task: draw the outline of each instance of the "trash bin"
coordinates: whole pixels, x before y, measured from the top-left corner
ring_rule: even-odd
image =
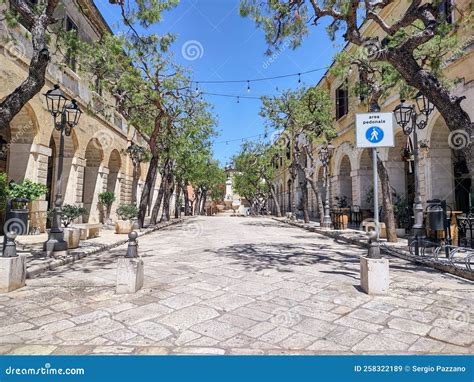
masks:
[[[29,212],[28,208],[24,207],[29,201],[28,199],[20,198],[15,198],[7,200],[6,216],[5,216],[4,233],[9,232],[14,232],[18,235],[24,235],[28,234],[28,228]]]
[[[446,221],[445,211],[443,207],[443,201],[436,199],[426,201],[428,204],[426,209],[427,223],[427,228],[431,231],[440,231],[445,229],[445,219]]]

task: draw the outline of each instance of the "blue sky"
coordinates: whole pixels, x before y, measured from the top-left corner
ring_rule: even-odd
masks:
[[[310,34],[297,50],[283,49],[271,63],[265,53],[267,49],[263,31],[257,28],[251,19],[239,17],[239,0],[181,0],[180,4],[173,10],[164,14],[164,19],[160,24],[151,28],[151,32],[163,33],[168,32],[175,34],[177,39],[172,48],[175,61],[191,70],[193,79],[197,81],[230,80],[243,80],[276,76],[303,72],[330,65],[335,52],[342,47],[340,43],[337,47],[328,37],[323,24],[312,28]],[[205,95],[208,102],[212,104],[219,121],[218,128],[220,135],[214,141],[214,156],[224,166],[239,149],[242,139],[246,137],[263,136],[265,129],[263,120],[258,114],[262,102],[255,99],[240,99],[238,104],[237,99]],[[298,77],[264,81],[250,84],[250,92],[247,91],[247,83],[227,84],[203,84],[199,86],[202,91],[210,93],[220,93],[245,96],[273,95],[284,89],[316,84],[326,70],[322,70],[301,76],[301,84],[298,83]],[[119,7],[109,5],[109,0],[94,0],[114,31],[118,31]],[[198,53],[193,57],[193,46]],[[185,46],[189,48],[186,54]]]

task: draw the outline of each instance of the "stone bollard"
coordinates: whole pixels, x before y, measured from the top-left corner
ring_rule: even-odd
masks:
[[[14,232],[9,232],[5,234],[6,240],[0,260],[0,292],[10,292],[25,286],[26,274],[26,255],[18,255],[16,251],[16,246],[15,241],[17,234]]]
[[[138,235],[134,230],[128,234],[129,239],[127,251],[126,255],[118,259],[116,286],[116,293],[119,294],[135,293],[143,287],[144,277],[144,264],[142,259],[138,255],[138,245],[136,240]]]
[[[384,295],[388,293],[389,289],[389,263],[388,259],[382,258],[380,255],[380,249],[376,230],[368,232],[369,243],[368,256],[360,258],[360,285],[362,290],[369,295]]]

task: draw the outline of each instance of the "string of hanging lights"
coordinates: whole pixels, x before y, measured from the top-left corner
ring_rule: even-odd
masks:
[[[220,96],[222,97],[235,98],[239,104],[241,99],[256,99],[260,101],[261,97],[235,95],[231,94],[216,93],[200,91],[199,87],[203,84],[215,84],[238,83],[247,83],[247,93],[250,93],[251,89],[251,82],[259,82],[278,79],[293,77],[297,77],[298,86],[303,82],[301,76],[307,74],[323,70],[327,70],[328,66],[317,68],[311,70],[295,73],[281,75],[268,77],[264,77],[244,80],[210,80],[206,81],[202,80],[192,81],[190,86],[195,88],[196,96],[208,95],[215,96]],[[271,95],[267,96],[271,98]]]

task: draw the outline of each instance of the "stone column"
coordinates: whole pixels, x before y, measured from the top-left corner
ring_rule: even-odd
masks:
[[[84,176],[84,171],[86,164],[85,158],[74,157],[72,161],[73,173],[74,173],[75,195],[75,204],[78,205],[83,206],[83,198]]]
[[[50,148],[40,145],[33,144],[30,152],[33,159],[31,162],[31,168],[28,169],[25,174],[25,178],[30,179],[35,182],[46,185],[47,184],[48,168],[48,162],[49,158],[52,154],[52,150]],[[39,232],[46,232],[48,201],[45,200],[46,195],[42,195],[38,200],[32,201],[29,205],[30,230],[36,230]],[[10,162],[13,160],[10,157]]]

